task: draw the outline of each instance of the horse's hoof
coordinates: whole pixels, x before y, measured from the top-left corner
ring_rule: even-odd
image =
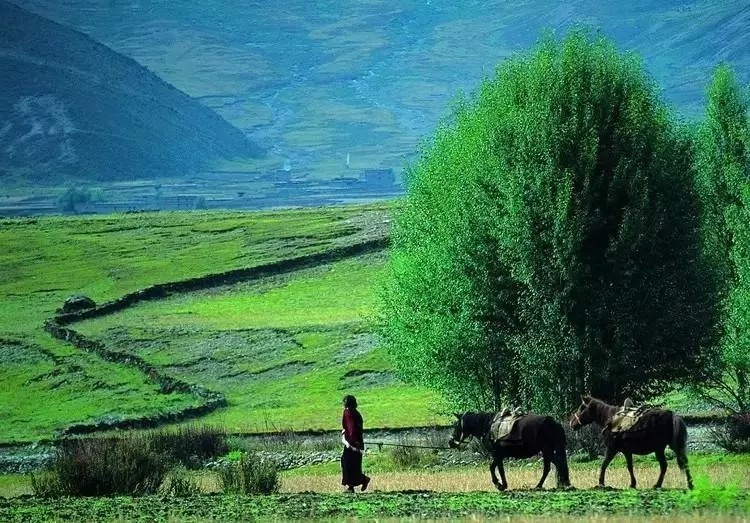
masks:
[[[654,485],[653,488],[655,490],[660,490],[662,489],[662,485]]]
[[[507,489],[507,485],[501,484],[502,483],[498,483],[494,486],[496,487],[498,491],[504,491]]]

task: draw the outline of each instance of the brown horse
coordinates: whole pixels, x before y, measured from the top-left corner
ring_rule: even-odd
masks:
[[[498,490],[505,490],[508,486],[504,470],[503,459],[507,457],[518,458],[527,458],[542,453],[543,461],[543,475],[535,488],[541,489],[550,469],[550,463],[555,463],[558,487],[570,487],[566,450],[566,438],[562,425],[550,417],[528,414],[518,419],[508,437],[494,442],[490,436],[490,430],[495,414],[491,412],[475,413],[467,412],[462,415],[456,414],[457,420],[449,446],[454,449],[471,436],[480,439],[493,458],[490,464],[490,472],[493,483]],[[500,475],[500,481],[494,472],[497,467]]]
[[[681,417],[669,410],[652,409],[645,412],[639,424],[640,428],[627,432],[613,433],[610,429],[611,418],[619,408],[589,396],[582,396],[582,403],[577,412],[572,415],[569,426],[574,430],[593,422],[601,427],[607,449],[600,471],[599,487],[604,487],[605,472],[607,467],[616,454],[620,451],[624,454],[631,480],[630,487],[636,488],[636,479],[634,475],[632,455],[655,453],[660,466],[660,473],[654,488],[661,488],[667,468],[665,449],[668,445],[675,453],[678,465],[686,474],[688,488],[693,488],[686,452],[687,428]]]

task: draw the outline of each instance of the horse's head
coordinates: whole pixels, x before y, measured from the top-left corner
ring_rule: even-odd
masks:
[[[450,439],[448,444],[450,448],[457,448],[471,435],[464,430],[464,423],[463,414],[455,414],[457,420],[454,426],[454,428],[451,439]]]
[[[594,418],[591,407],[592,403],[592,397],[585,395],[581,397],[582,402],[577,411],[572,414],[569,421],[569,425],[574,430],[579,430],[582,426],[587,425],[593,422]]]

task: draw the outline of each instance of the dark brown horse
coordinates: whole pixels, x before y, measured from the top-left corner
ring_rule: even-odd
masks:
[[[467,412],[462,415],[456,414],[457,420],[449,446],[455,449],[470,436],[480,439],[485,447],[491,454],[490,472],[493,483],[498,490],[505,490],[508,486],[504,470],[503,459],[507,457],[518,458],[528,458],[541,453],[543,458],[543,475],[535,488],[541,489],[550,471],[550,463],[555,463],[558,487],[570,487],[566,450],[566,438],[562,425],[550,417],[528,414],[518,419],[508,437],[494,442],[490,436],[490,430],[495,414],[490,412],[478,413]],[[496,467],[500,475],[499,481],[495,473]]]
[[[571,416],[570,425],[574,430],[593,422],[601,427],[607,449],[600,471],[599,486],[604,488],[605,470],[616,454],[620,451],[624,454],[631,480],[630,487],[636,488],[636,479],[634,475],[632,455],[655,453],[660,466],[660,473],[654,488],[661,488],[667,468],[665,449],[668,445],[675,453],[678,465],[686,473],[688,489],[693,487],[686,454],[687,428],[681,417],[669,410],[651,409],[645,412],[635,431],[614,433],[609,429],[613,415],[620,408],[588,396],[582,396],[582,403],[577,412]]]

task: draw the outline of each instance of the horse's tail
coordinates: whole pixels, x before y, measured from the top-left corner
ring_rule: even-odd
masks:
[[[675,453],[678,467],[685,472],[689,489],[693,487],[691,475],[689,470],[687,454],[687,427],[683,419],[678,415],[673,413],[672,416],[673,426],[672,441],[670,446]]]
[[[570,486],[569,470],[568,465],[566,445],[567,444],[565,432],[563,428],[559,423],[555,423],[555,466],[557,477],[557,482],[558,486]]]

